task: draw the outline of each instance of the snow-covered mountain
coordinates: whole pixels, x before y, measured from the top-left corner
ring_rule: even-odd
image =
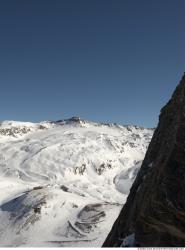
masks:
[[[147,129],[136,126],[122,126],[115,124],[103,124],[86,121],[74,116],[73,118],[54,122],[48,121],[37,123],[6,121],[0,123],[0,246],[63,246],[70,247],[101,246],[111,228],[125,201],[132,183],[138,171],[153,133],[153,129]]]

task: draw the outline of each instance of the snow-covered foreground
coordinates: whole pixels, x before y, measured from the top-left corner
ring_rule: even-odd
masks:
[[[75,118],[71,119],[57,122],[28,123],[5,121],[0,124],[0,246],[35,246],[94,247],[101,246],[111,228],[125,201],[132,183],[138,171],[154,130],[131,126],[122,126],[89,122]]]

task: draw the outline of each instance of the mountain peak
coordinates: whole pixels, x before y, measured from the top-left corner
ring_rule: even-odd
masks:
[[[81,118],[77,116],[73,116],[73,117],[67,119],[57,120],[56,123],[60,123],[64,124],[68,123],[66,124],[71,123],[83,123],[88,122],[86,120],[82,119]]]
[[[72,117],[66,120],[73,122],[77,122],[78,123],[86,120],[79,118],[81,117],[75,116]]]

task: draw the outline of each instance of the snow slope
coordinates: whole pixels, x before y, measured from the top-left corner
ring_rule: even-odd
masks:
[[[29,123],[6,121],[0,123],[0,240],[0,246],[63,246],[70,247],[101,246],[120,211],[139,168],[153,133],[153,129],[147,129],[135,126],[122,126],[114,124],[100,124],[82,120],[76,116],[70,119],[53,122]]]

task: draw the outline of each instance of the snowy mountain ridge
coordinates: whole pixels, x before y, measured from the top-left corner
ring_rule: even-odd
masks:
[[[0,123],[0,207],[0,219],[2,223],[0,227],[0,246],[101,246],[121,208],[128,194],[131,185],[138,171],[153,133],[153,129],[148,129],[136,126],[123,126],[115,124],[104,124],[87,121],[75,116],[69,119],[56,121],[46,121],[39,123],[34,123],[10,121],[5,121]]]
[[[4,135],[5,136],[11,136],[15,137],[24,135],[24,134],[38,130],[48,129],[57,126],[69,125],[76,126],[80,126],[84,127],[86,126],[93,125],[98,127],[103,126],[119,128],[127,128],[127,130],[137,129],[144,130],[145,128],[140,126],[132,125],[119,125],[116,123],[99,123],[86,120],[79,117],[72,117],[68,119],[59,120],[55,121],[44,121],[37,123],[28,122],[12,121],[8,120],[2,121],[0,123],[0,136]],[[148,130],[154,130],[152,128]]]

